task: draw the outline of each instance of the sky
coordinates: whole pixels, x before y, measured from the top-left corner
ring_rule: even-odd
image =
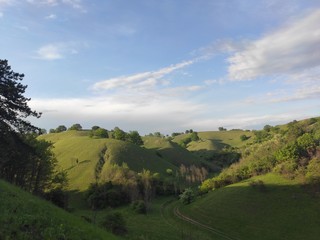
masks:
[[[32,98],[28,105],[43,115],[40,119],[28,119],[36,126],[48,129],[63,125],[68,127],[79,122],[84,129],[96,125],[110,130],[117,126],[126,131],[136,130],[143,134],[159,132],[166,134],[192,129],[196,131],[216,130],[220,126],[230,129],[260,129],[266,124],[275,125],[320,115],[320,0],[160,0],[10,0],[0,0],[0,59],[7,59],[15,72],[24,73],[25,77],[22,83],[28,85],[25,96]]]

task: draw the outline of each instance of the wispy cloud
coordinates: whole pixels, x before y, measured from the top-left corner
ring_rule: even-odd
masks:
[[[58,17],[54,14],[49,14],[51,15],[48,15],[44,18],[47,19],[55,19]]]
[[[1,19],[4,15],[1,11],[0,13],[0,17]]]
[[[302,19],[297,20],[258,40],[252,42],[247,45],[244,50],[238,51],[228,59],[230,65],[228,70],[230,79],[235,80],[247,80],[256,78],[261,76],[265,76],[277,74],[286,74],[314,67],[320,65],[320,30],[319,26],[320,18],[320,9],[312,12],[307,16]]]
[[[13,4],[15,1],[13,0],[0,0],[0,7]]]
[[[35,57],[40,59],[47,60],[56,60],[61,59],[65,57],[65,55],[75,54],[79,52],[75,49],[75,44],[69,43],[56,43],[54,44],[48,44],[39,48],[37,51],[37,56]]]
[[[189,61],[186,61],[160,69],[156,71],[151,71],[139,73],[127,76],[123,76],[109,79],[99,82],[95,83],[91,89],[98,91],[99,90],[109,90],[119,88],[124,88],[129,89],[131,88],[150,87],[154,86],[167,75],[175,71],[186,67],[194,63],[194,59]]]
[[[36,5],[49,6],[51,7],[60,5],[62,4],[70,6],[75,9],[77,9],[83,12],[86,12],[86,10],[81,0],[27,0],[28,3]]]
[[[184,124],[192,116],[196,115],[203,111],[203,106],[189,101],[156,95],[150,96],[147,101],[145,97],[137,96],[124,95],[122,96],[96,97],[83,98],[49,99],[37,99],[33,98],[30,103],[31,107],[43,112],[42,118],[37,120],[40,126],[42,121],[46,124],[50,123],[53,127],[63,120],[63,124],[70,125],[80,119],[82,124],[91,127],[89,124],[100,124],[107,128],[112,128],[116,126],[123,127],[127,130],[131,130],[136,129],[145,133],[154,129],[162,131],[174,130],[175,126]],[[168,126],[172,126],[171,130]]]

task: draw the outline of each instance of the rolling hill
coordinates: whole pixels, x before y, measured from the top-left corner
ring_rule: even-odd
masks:
[[[21,239],[28,240],[57,239],[81,239],[86,240],[88,239],[115,240],[119,238],[93,225],[88,223],[82,219],[71,214],[59,208],[44,200],[38,198],[4,181],[0,180],[0,239],[12,240]]]
[[[259,239],[263,240],[276,239],[286,239],[295,240],[303,239],[314,240],[319,239],[320,234],[320,230],[319,226],[320,222],[319,216],[320,212],[319,198],[319,194],[315,195],[307,191],[308,187],[303,187],[298,181],[286,179],[279,175],[271,173],[266,175],[256,177],[213,191],[198,199],[193,203],[189,205],[181,205],[179,209],[181,213],[205,225],[227,234],[233,239],[243,239],[250,240]],[[263,182],[264,187],[253,186],[252,182],[258,182],[259,180]]]
[[[124,163],[132,170],[140,173],[143,169],[147,169],[154,173],[156,172],[163,176],[166,175],[166,170],[169,169],[175,170],[179,168],[180,164],[184,163],[185,165],[198,164],[200,160],[189,152],[176,144],[160,138],[149,138],[145,139],[146,144],[142,147],[126,142],[108,138],[98,139],[89,137],[89,131],[70,131],[48,134],[38,137],[50,141],[54,144],[54,151],[60,168],[67,171],[69,180],[69,190],[85,190],[91,183],[95,181],[95,169],[101,158],[103,158],[103,163],[116,164],[121,165]],[[100,170],[102,176],[106,169],[102,166]]]

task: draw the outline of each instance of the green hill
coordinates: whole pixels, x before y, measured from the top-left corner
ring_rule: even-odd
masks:
[[[279,175],[273,174],[268,174],[264,176],[255,177],[251,179],[216,190],[198,199],[193,204],[181,206],[179,210],[185,215],[203,224],[218,230],[226,234],[234,239],[244,239],[248,240],[261,239],[283,239],[298,240],[303,239],[314,240],[319,239],[320,233],[320,215],[319,194],[311,194],[296,181],[286,179]],[[253,181],[258,182],[259,179],[263,184],[252,186]]]
[[[65,132],[42,135],[38,137],[54,143],[54,152],[58,160],[58,164],[63,170],[67,170],[69,181],[69,188],[72,190],[76,189],[81,191],[86,189],[90,183],[95,182],[95,169],[100,163],[101,167],[100,170],[102,176],[106,169],[103,165],[109,166],[105,163],[122,165],[123,163],[127,164],[130,169],[140,173],[144,169],[148,169],[153,173],[158,172],[161,176],[166,175],[166,169],[176,170],[183,162],[185,165],[198,164],[198,159],[186,150],[174,143],[170,143],[165,140],[160,140],[164,143],[157,143],[155,147],[151,147],[150,139],[146,141],[146,145],[142,147],[126,142],[108,138],[98,139],[89,137],[89,131],[65,131]],[[101,163],[101,158],[103,158]]]
[[[244,145],[253,141],[254,136],[253,132],[249,131],[239,130],[232,130],[228,131],[213,131],[197,132],[200,139],[199,141],[189,143],[187,148],[189,151],[210,150],[222,150],[223,148],[228,146],[233,147],[240,147]],[[182,134],[177,136],[172,140],[178,144],[182,139],[186,138],[191,134]],[[240,136],[245,135],[249,138],[245,141],[241,141]]]
[[[144,142],[144,145],[146,148],[156,150],[158,156],[160,156],[173,164],[178,167],[182,164],[187,165],[187,166],[192,164],[197,165],[201,164],[201,159],[194,155],[189,151],[187,149],[183,148],[176,143],[163,138],[162,138],[150,136],[143,138]]]
[[[38,198],[4,181],[0,180],[0,239],[12,240],[21,239],[27,240],[48,239],[52,240],[59,239],[81,239],[85,240],[90,239],[101,239],[106,240],[119,239],[119,238],[93,225],[86,222],[80,218],[72,215],[53,205],[48,202]]]

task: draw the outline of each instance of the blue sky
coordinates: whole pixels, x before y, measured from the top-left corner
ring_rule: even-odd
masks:
[[[316,0],[206,0],[197,1],[189,0],[139,0],[133,1],[115,0],[111,1],[75,0],[0,0],[0,58],[8,60],[14,71],[26,74],[24,84],[28,85],[26,96],[31,97],[30,106],[44,115],[39,119],[29,119],[35,125],[48,129],[63,124],[69,126],[79,122],[85,129],[95,125],[111,129],[117,126],[127,131],[136,130],[143,134],[158,131],[168,134],[192,128],[198,131],[215,130],[220,126],[228,128],[258,129],[267,124],[273,125],[320,115],[320,2]]]

